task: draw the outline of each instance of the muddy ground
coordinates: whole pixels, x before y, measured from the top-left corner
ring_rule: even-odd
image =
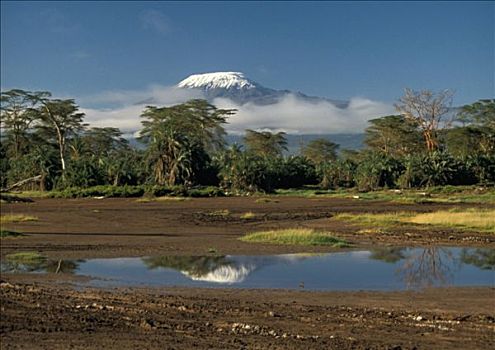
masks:
[[[266,229],[305,227],[321,229],[332,232],[337,236],[348,240],[358,247],[382,245],[420,245],[431,244],[482,246],[495,245],[495,235],[481,233],[465,232],[449,229],[419,229],[413,226],[396,229],[378,228],[383,232],[359,233],[359,226],[332,219],[333,215],[344,212],[385,212],[406,211],[425,212],[462,206],[477,207],[473,205],[431,204],[412,205],[344,199],[320,198],[271,197],[268,203],[257,197],[228,197],[224,198],[200,198],[188,200],[140,203],[135,199],[39,199],[32,203],[2,204],[2,214],[24,214],[38,217],[37,221],[5,225],[7,228],[26,233],[25,237],[2,240],[2,254],[18,251],[35,250],[49,257],[69,259],[74,258],[113,257],[175,254],[176,255],[201,255],[213,250],[218,254],[262,254],[329,251],[329,247],[303,247],[267,245],[244,243],[237,239],[248,232]],[[256,216],[251,219],[240,219],[241,214],[253,212]]]
[[[495,347],[495,288],[441,288],[422,291],[398,292],[321,292],[179,288],[124,288],[105,290],[85,289],[83,279],[64,274],[28,275],[3,274],[1,286],[1,311],[0,324],[1,348],[50,349],[80,348],[159,349],[209,348],[214,349],[290,349],[294,348],[313,349],[486,349]],[[429,211],[452,208],[449,204],[400,205],[396,204],[343,199],[278,197],[265,201],[249,198],[213,198],[176,201],[140,203],[133,199],[76,199],[72,200],[40,199],[32,203],[1,204],[2,214],[24,214],[39,217],[38,221],[7,225],[6,228],[24,232],[25,237],[1,239],[1,257],[13,252],[36,251],[50,258],[66,259],[176,254],[205,255],[212,251],[216,254],[261,254],[326,251],[332,248],[259,245],[240,242],[237,238],[246,233],[262,229],[301,227],[324,229],[350,241],[358,248],[380,245],[422,245],[429,244],[495,247],[495,237],[489,234],[443,229],[422,229],[413,226],[396,229],[384,228],[379,232],[359,233],[360,227],[332,219],[335,213],[346,212]],[[245,212],[254,212],[254,219],[240,219]]]

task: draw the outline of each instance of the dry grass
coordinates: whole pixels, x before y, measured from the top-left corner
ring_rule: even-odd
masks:
[[[218,210],[207,213],[207,215],[215,217],[226,217],[230,215],[230,211],[228,209],[224,209],[222,210]]]
[[[375,226],[386,227],[409,224],[421,225],[426,227],[428,225],[442,227],[470,229],[485,232],[495,232],[495,209],[453,209],[428,213],[399,212],[379,214],[366,213],[362,214],[352,214],[346,213],[333,216],[338,220],[349,221],[368,226],[372,225],[376,227],[367,227],[366,230],[381,230]],[[362,230],[358,232],[366,232]]]
[[[39,219],[37,218],[38,217],[21,214],[9,214],[5,215],[1,215],[0,218],[0,223],[1,225],[11,223],[15,223],[31,221],[36,221]]]
[[[277,199],[265,197],[262,198],[259,198],[255,200],[255,203],[277,203],[280,201]]]
[[[240,215],[240,219],[252,219],[256,217],[256,214],[250,211],[251,212],[247,212]]]
[[[495,233],[495,209],[471,209],[461,211],[457,210],[445,211],[440,211],[429,213],[418,214],[410,218],[404,221],[418,224],[435,225],[453,227],[459,227],[468,229],[472,229]]]
[[[239,239],[246,242],[265,243],[292,245],[329,245],[335,247],[345,247],[349,246],[349,243],[333,236],[327,232],[321,232],[310,229],[282,229],[278,230],[275,230],[256,232],[248,234]]]

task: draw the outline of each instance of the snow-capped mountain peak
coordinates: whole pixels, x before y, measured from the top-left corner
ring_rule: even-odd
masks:
[[[213,72],[215,73],[194,74],[183,80],[177,85],[180,88],[188,88],[203,89],[207,90],[212,89],[252,89],[257,87],[257,84],[245,77],[243,73],[239,72]]]

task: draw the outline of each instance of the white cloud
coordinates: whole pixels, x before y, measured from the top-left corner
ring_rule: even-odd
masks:
[[[249,103],[241,106],[233,104],[230,100],[216,99],[213,104],[221,108],[237,108],[237,113],[230,119],[229,131],[233,133],[243,133],[245,129],[270,129],[276,131],[285,131],[289,133],[306,134],[345,133],[361,132],[366,126],[368,120],[381,116],[394,113],[393,106],[363,98],[352,98],[347,108],[341,109],[326,101],[315,103],[304,101],[293,95],[288,95],[276,104],[261,106]]]
[[[275,104],[261,106],[250,103],[242,105],[238,105],[228,99],[219,98],[214,100],[213,104],[220,108],[234,108],[239,111],[230,117],[226,126],[227,132],[241,134],[246,129],[281,131],[294,134],[358,133],[363,131],[369,119],[394,113],[394,108],[390,105],[360,97],[352,98],[347,108],[341,109],[326,101],[316,103],[304,101],[294,95],[288,95]],[[80,99],[82,106],[95,105],[112,105],[112,108],[81,108],[86,114],[86,121],[93,126],[109,126],[118,127],[125,133],[133,133],[141,128],[140,116],[146,105],[169,106],[187,101],[193,98],[202,98],[198,91],[154,85],[143,91],[107,91],[99,95],[86,97]]]
[[[140,115],[147,105],[169,106],[181,103],[194,98],[202,98],[201,94],[197,91],[181,89],[157,85],[152,85],[148,88],[141,91],[106,91],[96,95],[82,97],[77,100],[82,104],[81,111],[86,114],[85,121],[96,127],[118,127],[125,133],[132,133],[141,128],[141,122]],[[105,108],[99,108],[93,106],[105,106]]]
[[[168,34],[170,31],[170,22],[166,16],[159,11],[150,9],[143,11],[140,15],[140,19],[144,29],[152,30],[162,35]]]

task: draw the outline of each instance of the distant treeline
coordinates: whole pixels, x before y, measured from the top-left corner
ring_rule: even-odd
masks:
[[[37,182],[22,185],[22,189],[70,191],[74,188],[90,188],[94,186],[137,186],[139,193],[152,189],[165,194],[169,191],[189,191],[200,186],[211,186],[207,192],[212,195],[219,193],[215,188],[230,193],[270,192],[277,188],[295,188],[307,185],[318,185],[323,188],[356,187],[361,190],[371,190],[386,187],[410,188],[443,185],[468,185],[475,184],[492,185],[495,181],[495,100],[482,100],[462,107],[454,117],[450,118],[452,95],[448,92],[415,91],[407,90],[396,106],[397,114],[370,120],[364,139],[365,147],[359,150],[339,150],[339,145],[326,138],[316,138],[301,146],[296,155],[286,155],[288,137],[284,132],[275,133],[246,130],[242,145],[234,144],[227,146],[224,125],[235,110],[219,109],[204,100],[197,99],[170,107],[147,106],[142,113],[142,129],[138,138],[144,147],[131,147],[118,128],[103,128],[89,127],[74,100],[53,99],[49,92],[31,92],[20,90],[12,90],[1,93],[1,187],[6,189],[25,179],[36,177]]]

